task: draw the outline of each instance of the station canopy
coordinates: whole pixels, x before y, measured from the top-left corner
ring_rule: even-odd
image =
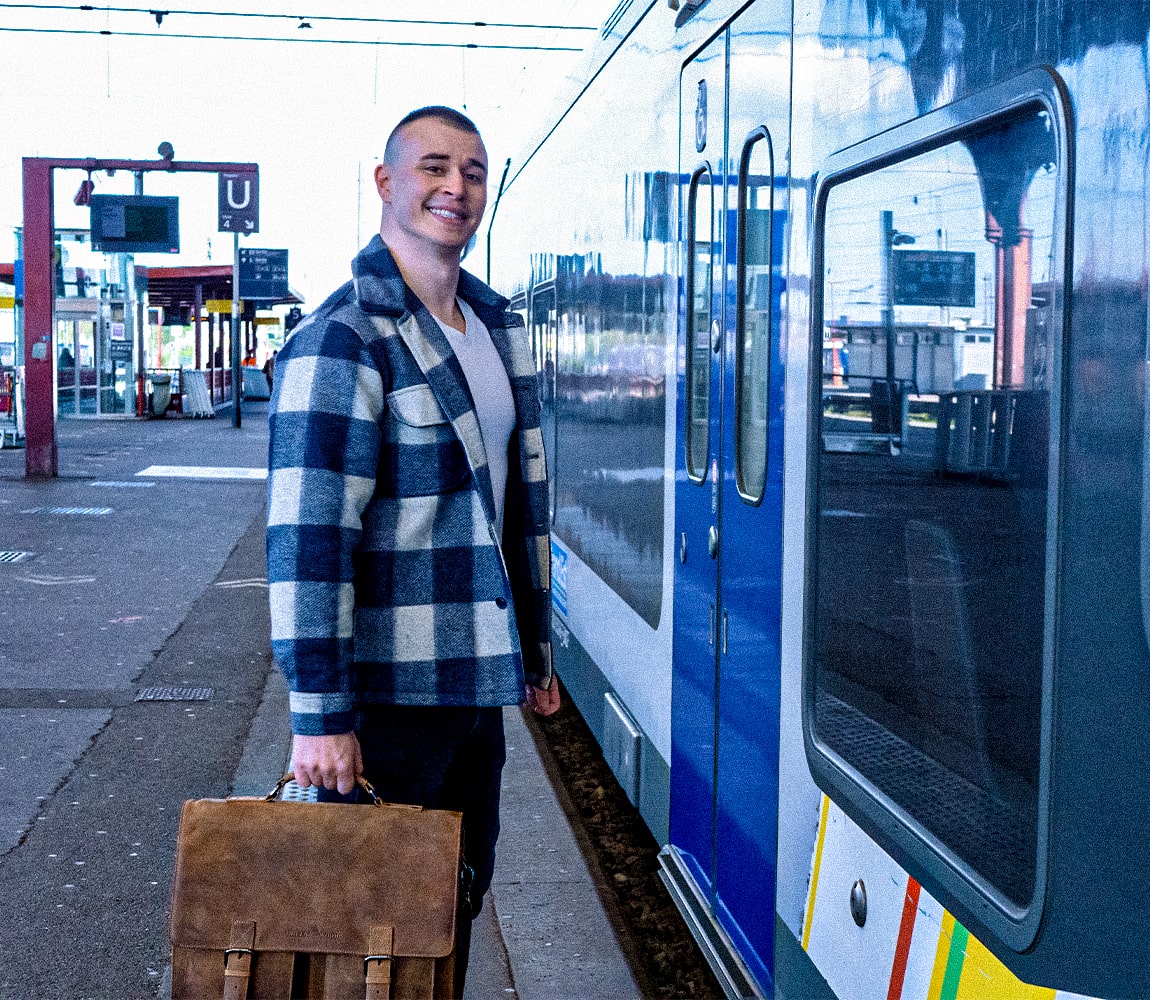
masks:
[[[231,300],[233,273],[232,265],[206,265],[198,266],[149,268],[137,267],[138,277],[146,276],[149,305],[178,312],[183,308],[194,310],[196,286],[200,286],[202,311],[206,313],[208,300]],[[256,308],[269,308],[275,305],[302,305],[304,300],[301,294],[289,288],[288,295],[273,300],[261,299],[256,302]],[[0,284],[15,285],[14,264],[0,261]]]
[[[232,300],[233,267],[229,264],[174,267],[141,267],[136,270],[146,274],[149,307],[161,307],[172,312],[179,312],[184,309],[193,311],[196,298],[196,287],[200,286],[201,310],[206,314],[208,300]],[[283,304],[300,305],[305,300],[299,293],[289,288],[288,295],[275,299],[261,299],[254,302],[257,309]],[[0,281],[3,272],[0,264]]]

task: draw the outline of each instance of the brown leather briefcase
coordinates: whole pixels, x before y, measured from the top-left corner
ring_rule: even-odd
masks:
[[[173,999],[309,998],[371,1000],[457,997],[462,990],[471,922],[465,914],[469,870],[463,861],[460,813],[381,803],[367,782],[361,782],[373,799],[373,806],[277,801],[288,774],[268,797],[185,801],[179,828],[170,930]]]

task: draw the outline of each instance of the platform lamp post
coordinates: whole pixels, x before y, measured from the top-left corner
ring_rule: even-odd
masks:
[[[215,173],[245,179],[251,192],[258,191],[258,163],[176,161],[169,157],[149,161],[83,158],[25,157],[22,161],[23,199],[23,221],[25,416],[25,478],[57,477],[58,473],[58,451],[56,434],[54,388],[55,353],[53,249],[54,235],[53,177],[55,169],[74,169],[88,172],[124,170],[130,172],[154,171]]]
[[[898,245],[913,244],[916,237],[897,231],[893,226],[893,211],[883,210],[880,214],[881,244],[883,259],[883,293],[882,320],[886,349],[886,385],[887,429],[891,436],[892,447],[895,440],[896,414],[901,414],[901,400],[895,376],[894,279],[894,259],[893,248]],[[901,415],[898,433],[901,440]]]

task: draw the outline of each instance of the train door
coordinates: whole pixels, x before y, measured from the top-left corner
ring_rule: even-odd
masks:
[[[723,240],[726,37],[719,37],[683,67],[680,83],[680,177],[685,183],[680,206],[684,292],[680,308],[678,347],[680,366],[677,421],[675,535],[677,542],[673,626],[671,846],[712,910],[715,861],[715,788],[717,703],[716,642],[719,609],[718,512],[719,497],[718,464],[724,294]]]
[[[718,972],[737,996],[771,988],[773,962],[777,825],[781,531],[782,375],[779,349],[782,233],[786,193],[785,176],[789,122],[789,5],[760,3],[684,67],[681,83],[680,175],[687,186],[683,204],[685,294],[679,344],[683,365],[676,476],[676,565],[672,718],[671,844],[706,902]]]

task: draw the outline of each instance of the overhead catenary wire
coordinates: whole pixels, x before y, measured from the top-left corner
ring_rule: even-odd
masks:
[[[563,52],[582,52],[582,47],[481,43],[410,41],[371,39],[320,38],[308,36],[270,36],[222,35],[187,33],[127,31],[104,29],[67,29],[0,26],[0,32],[34,34],[122,37],[133,37],[155,39],[185,39],[227,42],[272,42],[294,44],[347,45],[433,48],[480,49]]]
[[[310,14],[305,15],[269,12],[214,11],[207,10],[168,9],[85,4],[0,3],[0,9],[60,10],[88,12],[133,13],[143,13],[153,17],[177,15],[243,18],[276,19],[301,22],[315,21],[376,24],[403,24],[457,27],[481,27],[590,31],[598,30],[593,26],[581,25],[556,25],[509,22],[460,21],[433,19],[395,18]]]

